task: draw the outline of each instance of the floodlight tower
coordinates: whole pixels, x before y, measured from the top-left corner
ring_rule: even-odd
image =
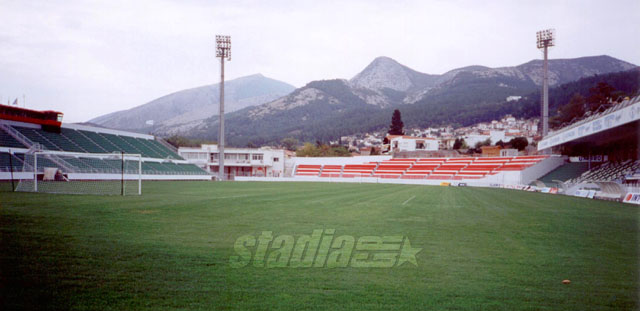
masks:
[[[224,130],[224,64],[225,58],[231,61],[231,41],[230,36],[222,35],[216,35],[216,57],[219,57],[221,61],[221,80],[219,88],[220,88],[219,113],[219,140],[218,144],[219,158],[219,180],[225,180],[224,165],[224,137],[225,139]]]
[[[548,133],[548,116],[549,118],[548,105],[548,48],[555,45],[555,29],[546,29],[548,30],[537,31],[537,49],[543,49],[544,56],[543,67],[543,89],[542,100],[541,115],[542,137],[546,137]]]

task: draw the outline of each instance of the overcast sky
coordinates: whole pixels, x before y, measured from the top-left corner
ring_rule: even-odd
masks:
[[[66,122],[80,122],[110,112],[134,107],[175,91],[219,82],[219,63],[214,57],[214,34],[232,35],[232,60],[225,68],[228,79],[259,73],[300,87],[313,80],[353,77],[377,56],[388,56],[418,71],[436,74],[467,65],[514,66],[542,56],[535,46],[536,30],[556,28],[558,45],[550,52],[551,58],[570,58],[605,54],[640,65],[640,1],[401,1],[275,1],[178,1],[160,0],[56,1],[0,0],[0,103],[26,98],[26,107],[34,109],[52,109],[64,112]]]

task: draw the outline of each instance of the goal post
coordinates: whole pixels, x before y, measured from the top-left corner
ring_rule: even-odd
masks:
[[[53,151],[41,151],[25,154],[23,164],[22,173],[16,191],[51,193],[109,195],[141,195],[142,189],[142,158],[140,154],[117,153],[80,153]]]

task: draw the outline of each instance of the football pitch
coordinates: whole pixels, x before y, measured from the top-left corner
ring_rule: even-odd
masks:
[[[143,196],[82,196],[0,192],[0,309],[195,310],[228,309],[255,310],[353,310],[357,309],[434,310],[636,310],[639,306],[639,210],[637,206],[602,201],[501,189],[370,184],[245,182],[143,182]],[[326,235],[332,228],[335,236],[349,236],[355,238],[401,236],[415,249],[415,261],[396,262],[392,267],[357,267],[350,263],[345,267],[268,267],[255,260],[240,268],[231,264],[240,255],[234,245],[243,235],[258,238],[267,230],[275,237],[283,235],[298,237],[323,229]],[[259,247],[245,246],[255,258],[260,252]],[[267,258],[278,246],[270,245],[264,253]]]

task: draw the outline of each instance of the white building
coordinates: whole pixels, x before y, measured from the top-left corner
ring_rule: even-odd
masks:
[[[470,148],[474,148],[477,143],[486,141],[486,140],[491,138],[490,135],[484,134],[477,134],[473,133],[475,134],[468,134],[463,137],[463,138],[466,143]]]
[[[511,157],[518,156],[519,154],[518,149],[501,149],[500,152],[500,156],[503,157]]]
[[[391,146],[391,150],[396,151],[419,151],[423,150],[428,151],[435,151],[439,150],[439,142],[437,139],[429,137],[396,136],[390,135],[388,137]]]
[[[494,144],[502,140],[504,143],[505,137],[505,132],[504,130],[500,131],[492,130],[491,132],[490,130],[490,135],[491,143]]]
[[[230,148],[226,147],[224,151],[225,161],[224,159],[225,173],[231,176],[256,176],[279,177],[284,176],[285,162],[285,151],[280,149],[262,148],[257,149],[249,148]],[[219,162],[218,145],[205,145],[195,148],[187,147],[180,147],[178,153],[189,162],[197,165],[214,174],[219,172]]]
[[[463,137],[468,146],[472,148],[479,142],[483,142],[489,139],[492,145],[493,145],[499,141],[507,142],[505,140],[505,130],[493,130],[479,134],[475,133],[466,135]]]
[[[508,115],[503,118],[503,119],[505,123],[511,127],[516,126],[516,118],[510,115]]]

